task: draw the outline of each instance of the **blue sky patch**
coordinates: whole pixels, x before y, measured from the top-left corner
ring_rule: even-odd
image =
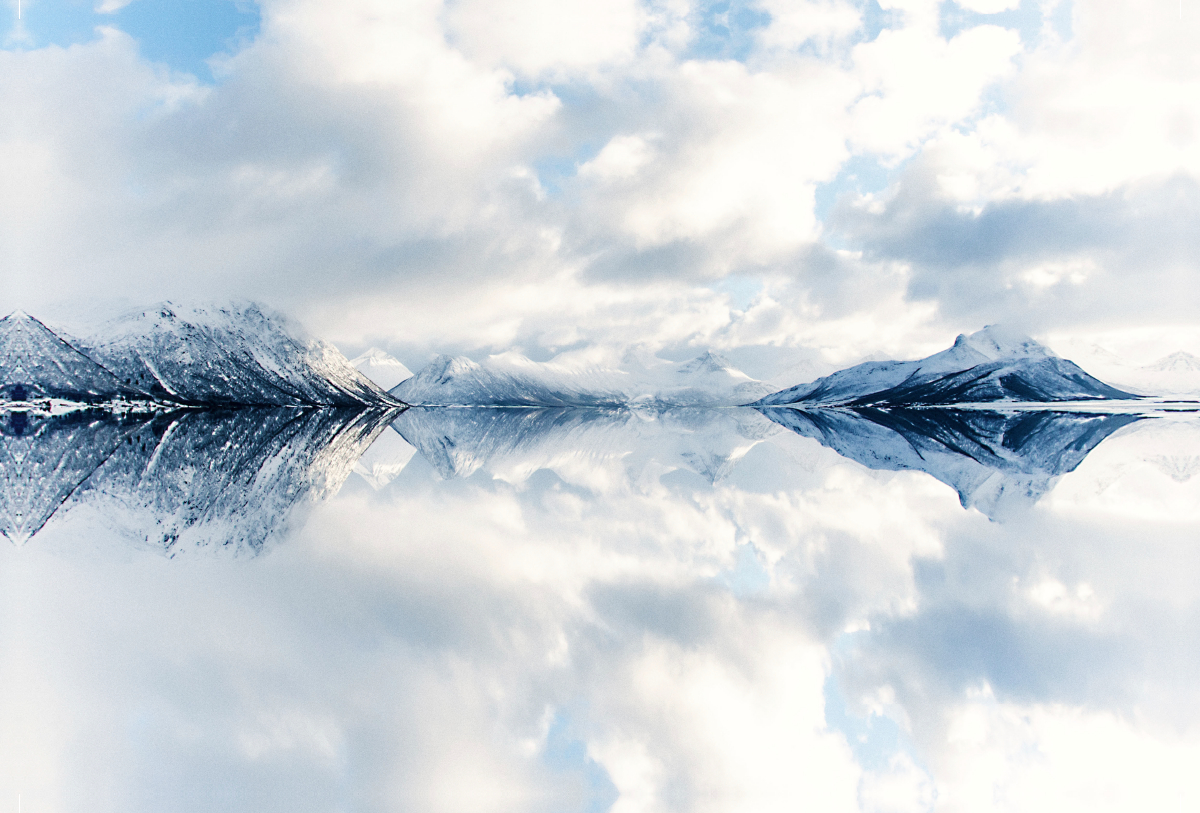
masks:
[[[874,155],[858,155],[852,157],[844,163],[837,176],[830,182],[818,185],[815,191],[815,215],[819,221],[824,222],[828,217],[839,197],[848,193],[867,194],[880,192],[888,188],[892,178],[903,168],[904,164],[891,168],[885,167]]]
[[[579,775],[583,783],[584,802],[582,809],[590,813],[601,813],[610,809],[617,799],[618,791],[604,767],[588,756],[586,744],[573,736],[570,716],[564,710],[558,710],[551,721],[542,758],[543,763],[555,773],[573,773]]]
[[[112,13],[98,13],[93,0],[23,0],[19,25],[9,37],[10,45],[35,48],[53,45],[65,47],[94,40],[96,27],[113,26],[127,33],[138,41],[141,52],[148,60],[168,65],[173,70],[192,74],[203,81],[211,81],[214,76],[205,61],[215,54],[236,49],[239,43],[251,40],[259,31],[260,15],[257,5],[243,0],[136,0]]]
[[[720,0],[714,3],[702,4],[696,13],[697,17],[693,24],[696,35],[686,55],[691,58],[706,59],[725,59],[744,61],[754,49],[756,33],[770,23],[770,15],[743,0]]]
[[[947,41],[962,31],[982,25],[994,25],[1018,31],[1023,46],[1030,47],[1036,43],[1041,33],[1043,20],[1040,8],[1036,0],[1021,0],[1019,8],[991,14],[983,14],[963,8],[952,0],[944,0],[940,8],[940,33]]]

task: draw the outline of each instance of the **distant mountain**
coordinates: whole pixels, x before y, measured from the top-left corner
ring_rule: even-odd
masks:
[[[1200,358],[1183,351],[1178,351],[1161,359],[1153,364],[1147,366],[1147,370],[1167,372],[1200,372]]]
[[[626,369],[569,366],[552,363],[537,363],[515,353],[491,357],[481,364],[462,357],[439,356],[416,375],[391,390],[391,394],[407,404],[427,406],[490,406],[619,407],[634,405],[658,408],[677,406],[730,406],[760,397],[770,389],[737,370],[719,356],[710,352],[682,364],[662,362],[648,364],[630,363]]]
[[[1095,446],[1118,429],[1143,419],[1144,415],[1074,413],[1050,411],[1004,413],[977,409],[817,408],[766,407],[758,409],[768,418],[801,435],[813,438],[844,456],[873,469],[922,471],[955,488],[964,507],[975,507],[994,519],[1014,508],[1029,505],[1049,490],[1058,476],[1074,470]]]
[[[366,377],[384,390],[390,390],[402,382],[412,377],[412,372],[400,361],[378,347],[373,347],[349,362]]]
[[[1002,402],[1042,402],[1136,398],[1140,396],[1111,387],[1087,374],[1074,363],[1060,358],[1030,338],[991,325],[973,335],[960,335],[950,349],[917,361],[867,362],[805,384],[798,385],[755,401],[754,406],[796,405],[801,406],[907,406]]]
[[[51,398],[91,404],[123,399],[127,400],[147,398],[144,392],[119,380],[115,374],[99,364],[33,317],[19,311],[0,320],[0,392],[5,400],[20,402]]]
[[[334,494],[374,439],[387,428],[397,410],[261,408],[184,410],[136,415],[105,410],[83,410],[54,416],[31,412],[10,412],[0,422],[3,444],[0,448],[0,533],[19,542],[37,533],[52,517],[97,512],[128,538],[172,554],[185,549],[214,547],[255,554],[270,535],[286,523],[297,507]]]
[[[258,306],[202,308],[181,308],[168,303],[107,325],[79,349],[128,384],[160,400],[188,405],[327,406],[390,405],[394,400],[352,366],[338,350],[323,342],[300,338],[294,328],[280,316],[269,314]]]

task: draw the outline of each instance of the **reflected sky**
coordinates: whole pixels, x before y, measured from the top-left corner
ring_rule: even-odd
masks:
[[[83,469],[79,431],[114,449],[97,468],[143,473],[71,492],[79,507],[61,510],[22,546],[1,545],[3,613],[7,783],[30,810],[795,810],[1115,809],[1192,798],[1181,767],[1194,760],[1196,593],[1200,426],[1192,413],[1130,415],[923,411],[886,421],[872,411],[720,410],[411,409],[385,419],[295,418],[295,410],[256,410],[252,420],[219,413],[120,421],[6,424],[7,454],[32,435],[52,437],[64,452],[45,464],[59,474]],[[151,507],[195,543],[207,525],[186,515],[266,527],[282,510],[272,487],[308,508],[270,532],[267,553],[249,558],[203,544],[146,547],[142,502],[174,496]],[[1024,494],[990,516],[978,495],[986,471]],[[322,492],[313,472],[336,472],[341,488]],[[237,448],[242,468],[204,465]],[[182,484],[202,485],[211,502],[197,501]]]

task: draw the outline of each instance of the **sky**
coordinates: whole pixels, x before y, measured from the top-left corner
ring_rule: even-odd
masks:
[[[676,360],[706,348],[730,351],[758,378],[774,374],[808,353],[838,365],[868,356],[917,357],[946,346],[955,335],[1001,321],[1034,334],[1118,350],[1135,331],[1155,330],[1136,363],[1197,347],[1194,219],[1200,206],[1196,40],[1200,11],[1184,4],[1013,0],[854,2],[418,1],[410,2],[29,0],[9,9],[0,54],[0,269],[5,309],[20,307],[63,325],[160,301],[257,300],[291,314],[352,356],[376,344],[417,370],[438,351],[478,356],[512,350],[543,361],[567,350],[597,353],[637,344]]]

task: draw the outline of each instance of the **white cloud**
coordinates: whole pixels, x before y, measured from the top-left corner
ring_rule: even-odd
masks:
[[[506,67],[522,75],[536,77],[548,73],[586,72],[610,64],[628,62],[634,58],[640,37],[650,22],[649,12],[636,0],[531,0],[527,2],[498,4],[479,0],[457,0],[448,4],[444,13],[451,41],[482,63]]]
[[[1134,719],[1054,705],[1022,705],[996,702],[985,689],[977,698],[954,710],[945,778],[939,782],[939,806],[948,811],[1016,811],[1020,810],[1121,811],[1144,805],[1166,809],[1187,809],[1199,802],[1194,784],[1182,781],[1200,746],[1193,734],[1171,734]]]
[[[963,8],[982,14],[994,14],[1008,10],[1017,9],[1020,5],[1020,0],[958,0],[957,5]]]
[[[862,15],[859,8],[849,3],[834,0],[799,2],[787,2],[783,0],[766,0],[758,5],[771,16],[770,24],[758,35],[766,47],[795,48],[811,42],[824,45],[830,40],[842,40],[856,32],[862,24]]]
[[[653,157],[650,145],[645,138],[633,135],[615,137],[591,160],[581,165],[578,170],[578,175],[582,178],[594,178],[601,181],[618,181],[632,179]]]

